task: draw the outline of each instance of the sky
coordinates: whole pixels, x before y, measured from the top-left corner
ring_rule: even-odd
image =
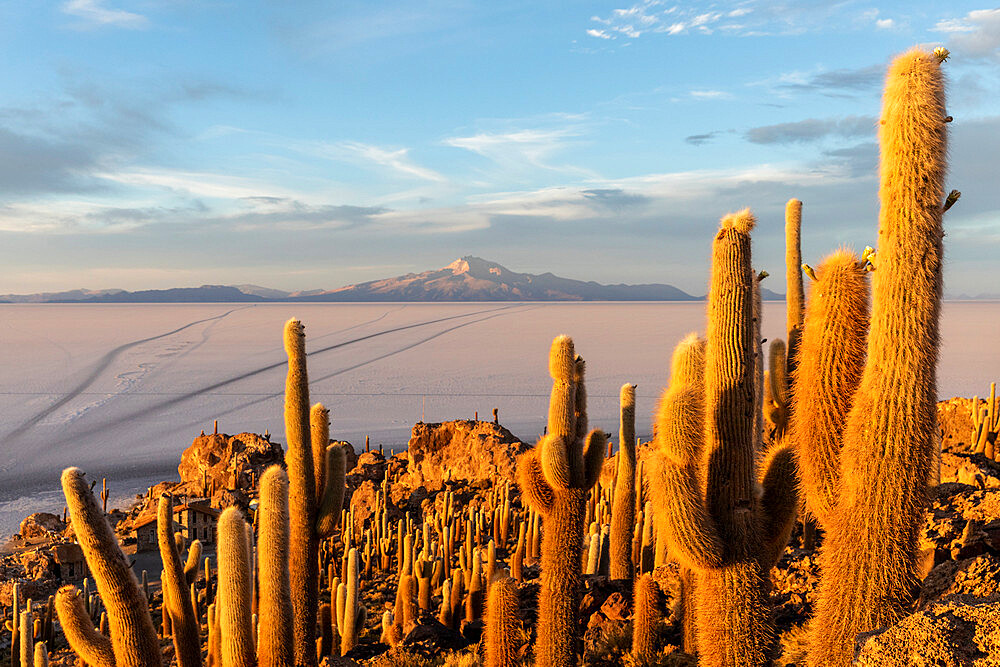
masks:
[[[862,249],[877,237],[876,126],[884,74],[889,58],[915,45],[948,47],[950,166],[948,185],[964,195],[946,215],[946,295],[986,293],[1000,254],[1000,9],[962,2],[696,2],[624,1],[534,2],[250,0],[0,0],[0,294],[108,288],[139,289],[249,283],[290,290],[326,288],[439,267],[470,253],[520,271],[615,283],[668,282],[697,295],[706,292],[710,241],[722,214],[748,206],[758,215],[754,263],[771,274],[769,289],[783,292],[783,208],[789,197],[803,199],[803,259],[814,264],[840,244]]]

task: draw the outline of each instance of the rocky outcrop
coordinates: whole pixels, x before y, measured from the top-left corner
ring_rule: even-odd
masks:
[[[943,450],[961,451],[969,447],[972,434],[972,407],[973,399],[957,397],[938,402],[937,407],[938,424],[942,434]]]
[[[50,539],[62,533],[66,526],[58,516],[47,513],[35,513],[30,515],[21,522],[19,533],[22,539],[26,540],[39,539]]]
[[[409,459],[408,474],[413,477],[412,486],[424,485],[430,490],[440,489],[445,479],[515,481],[516,457],[530,447],[497,423],[471,420],[457,420],[441,423],[416,423],[412,430],[407,452]]]
[[[183,452],[178,471],[182,481],[190,488],[200,490],[207,484],[209,494],[224,489],[248,489],[270,465],[283,463],[283,451],[281,446],[260,435],[249,433],[242,433],[233,436],[222,434],[201,435],[195,438],[191,445]]]
[[[893,626],[859,636],[859,650],[854,663],[855,667],[908,667],[915,666],[956,667],[983,667],[1000,664],[1000,602],[985,602],[960,597],[936,604],[920,612],[906,617]]]

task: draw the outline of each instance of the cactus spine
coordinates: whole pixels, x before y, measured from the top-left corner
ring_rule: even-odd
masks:
[[[486,667],[512,667],[519,662],[520,637],[518,592],[513,580],[508,577],[501,577],[491,584],[489,592],[487,615],[485,627]]]
[[[788,493],[765,487],[761,498],[756,490],[759,478],[769,485],[795,488],[789,476],[790,453],[785,450],[766,459],[779,465],[757,472],[755,462],[756,385],[753,295],[757,278],[750,267],[750,232],[756,221],[748,210],[725,217],[713,244],[712,275],[708,305],[708,337],[704,347],[691,335],[674,352],[672,381],[661,401],[656,432],[660,469],[656,497],[670,549],[679,562],[697,573],[698,645],[704,666],[764,665],[771,632],[762,578],[773,564],[770,545],[772,535],[786,535],[795,512],[795,502],[787,502]]]
[[[610,545],[610,575],[613,580],[632,579],[631,543],[635,525],[635,394],[636,385],[624,384],[620,391],[620,415],[619,450],[617,468],[617,477],[612,511]]]
[[[165,593],[168,588],[170,593],[164,595],[161,613],[169,614],[171,619],[174,645],[179,667],[198,667],[202,664],[198,623],[194,609],[184,565],[181,561],[174,538],[173,507],[173,499],[171,495],[165,494],[158,499],[157,533],[159,549],[163,566],[163,586]],[[192,544],[191,553],[195,553],[197,543],[197,552],[200,557],[200,543],[196,542]],[[196,572],[198,557],[193,561]]]
[[[879,136],[881,149],[879,245],[876,269],[872,280],[873,306],[868,341],[868,359],[846,423],[842,453],[840,494],[821,555],[822,574],[817,611],[812,628],[809,665],[850,665],[856,634],[894,623],[911,599],[915,584],[919,528],[922,524],[929,474],[935,451],[936,405],[936,370],[939,336],[938,326],[942,288],[942,222],[946,160],[946,115],[941,57],[917,49],[895,58],[888,71]]]
[[[559,336],[552,343],[549,358],[549,368],[553,383],[549,406],[547,434],[541,438],[535,447],[521,456],[518,463],[518,476],[523,496],[532,508],[546,519],[542,539],[542,580],[539,604],[538,639],[535,650],[536,663],[541,667],[570,667],[576,664],[576,618],[579,598],[581,552],[584,529],[586,494],[599,477],[606,447],[606,437],[599,429],[587,433],[587,423],[583,359],[576,356],[572,340],[566,336]]]
[[[304,328],[300,321],[293,318],[284,325],[284,345],[288,359],[285,398],[285,426],[287,445],[286,461],[288,467],[290,519],[290,575],[293,616],[294,657],[296,666],[313,667],[316,663],[316,621],[318,610],[318,545],[314,529],[316,513],[316,489],[312,451],[309,398]]]
[[[147,667],[163,664],[158,642],[145,597],[113,533],[84,478],[83,472],[77,468],[66,468],[62,474],[62,484],[75,533],[108,613],[112,646],[114,658],[111,664],[120,667]],[[63,587],[57,599],[60,623],[64,628],[68,625],[78,629],[71,641],[74,650],[90,664],[106,658],[106,645],[82,627],[87,622],[93,629],[93,622],[76,617],[85,611],[82,601],[74,602],[68,598],[74,597],[75,587]],[[58,605],[60,596],[63,603]]]
[[[260,627],[257,649],[258,664],[262,667],[291,667],[294,663],[292,643],[292,611],[288,565],[289,539],[288,482],[286,473],[278,466],[270,466],[260,478],[260,530],[258,539],[260,596],[260,617],[267,620]]]
[[[256,663],[251,615],[251,597],[250,588],[252,584],[249,543],[247,539],[246,525],[238,509],[230,506],[221,515],[218,524],[219,563],[218,568],[218,591],[216,605],[217,621],[220,631],[222,667],[250,667]]]

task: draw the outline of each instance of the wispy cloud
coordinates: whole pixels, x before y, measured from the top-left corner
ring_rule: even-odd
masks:
[[[935,25],[934,30],[948,35],[948,46],[953,50],[962,55],[975,58],[996,57],[1000,54],[1000,9],[985,9],[968,12],[964,17],[948,19],[940,21]]]
[[[814,93],[828,97],[843,98],[850,98],[877,91],[883,80],[885,72],[885,64],[874,64],[857,68],[848,68],[808,72],[795,71],[783,73],[775,77],[749,83],[750,86],[767,88],[779,95],[787,97],[794,93]]]
[[[472,135],[447,138],[444,142],[446,145],[471,151],[490,160],[511,174],[523,172],[526,166],[551,171],[582,174],[588,176],[594,176],[591,172],[572,165],[554,163],[552,158],[567,147],[573,140],[583,134],[582,128],[576,124],[568,127],[518,129],[502,132],[482,132]]]
[[[874,136],[876,121],[875,117],[861,116],[847,116],[839,118],[813,119],[756,127],[748,130],[745,134],[746,140],[758,144],[784,144],[814,142],[831,136],[847,138]]]
[[[734,96],[729,92],[716,90],[694,90],[689,92],[689,96],[697,100],[709,100],[730,99]]]
[[[143,29],[149,26],[148,18],[140,14],[119,9],[113,9],[106,6],[104,0],[69,0],[62,5],[63,12],[81,19],[85,27],[98,27],[109,26],[128,29]]]
[[[343,149],[353,153],[363,159],[382,166],[387,167],[399,173],[424,180],[435,182],[443,182],[447,180],[443,175],[431,169],[415,164],[409,157],[409,149],[405,148],[397,149],[388,149],[368,144],[357,142],[341,142],[338,146]]]
[[[717,131],[714,131],[712,132],[692,135],[685,137],[685,142],[696,146],[700,146],[710,142],[721,132]]]

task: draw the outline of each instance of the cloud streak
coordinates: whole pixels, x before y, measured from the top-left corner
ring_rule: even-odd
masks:
[[[875,135],[876,118],[867,116],[848,116],[840,118],[812,119],[757,127],[747,130],[744,136],[748,142],[759,144],[786,144],[816,142],[830,137],[851,138]]]
[[[83,27],[114,27],[128,29],[146,29],[149,25],[148,18],[140,14],[123,10],[107,8],[102,0],[69,0],[62,5],[62,12],[81,19]]]

